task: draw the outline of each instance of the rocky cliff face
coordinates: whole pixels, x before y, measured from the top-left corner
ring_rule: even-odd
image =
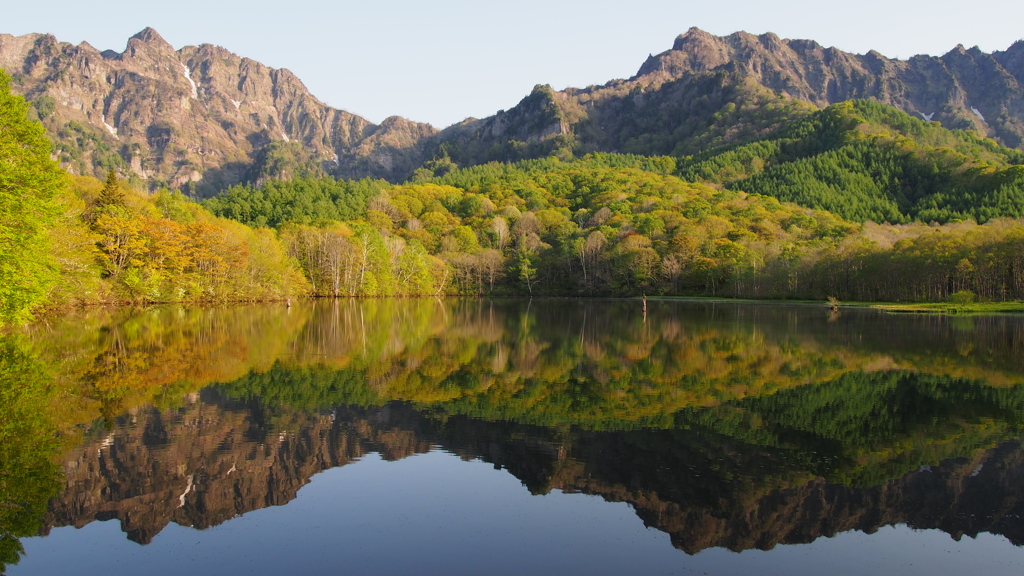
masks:
[[[246,178],[258,151],[272,143],[297,144],[328,171],[351,177],[369,176],[399,178],[420,163],[419,143],[436,132],[431,126],[392,117],[377,126],[358,116],[325,105],[310,94],[300,80],[286,69],[276,70],[213,45],[189,46],[176,51],[150,27],[129,39],[125,52],[99,51],[86,43],[76,46],[59,42],[52,35],[0,36],[0,65],[14,77],[13,88],[35,102],[34,108],[56,141],[57,156],[71,172],[103,176],[106,168],[118,167],[156,185],[181,187],[194,182],[207,193]]]
[[[811,102],[822,107],[841,101],[859,98],[870,98],[922,117],[942,122],[951,128],[968,128],[998,138],[1011,147],[1019,147],[1024,136],[1024,41],[1017,42],[1006,51],[987,54],[977,49],[958,46],[941,57],[917,56],[905,61],[887,58],[874,51],[861,55],[847,53],[834,48],[825,48],[810,40],[784,40],[771,33],[756,36],[741,32],[719,38],[695,28],[677,38],[672,50],[648,58],[635,79],[652,83],[679,78],[691,74],[731,68],[782,95]]]
[[[194,395],[178,410],[138,409],[120,419],[112,431],[96,430],[64,459],[65,491],[51,502],[43,533],[54,527],[117,519],[130,539],[146,544],[170,522],[202,529],[219,524],[246,512],[291,501],[314,473],[348,464],[370,451],[392,461],[439,446],[464,458],[478,458],[515,474],[532,493],[546,493],[553,489],[599,495],[610,501],[628,502],[647,525],[669,533],[675,546],[691,554],[710,547],[769,549],[779,544],[805,543],[847,530],[873,531],[885,525],[904,523],[918,529],[941,529],[956,538],[985,531],[1004,535],[1017,545],[1024,545],[1024,450],[1019,439],[979,453],[972,459],[954,459],[872,487],[840,486],[806,474],[779,473],[780,460],[760,449],[729,442],[721,444],[690,431],[609,432],[562,432],[530,426],[452,417],[441,425],[400,403],[372,409],[338,409],[331,412],[276,414],[289,432],[268,432],[270,416],[257,405],[242,404],[205,393],[202,401]]]
[[[906,61],[889,59],[874,51],[861,56],[822,46],[811,40],[784,40],[770,33],[757,36],[740,32],[721,38],[694,28],[677,38],[671,50],[649,57],[632,79],[612,81],[605,85],[554,92],[543,86],[513,109],[487,119],[471,121],[445,130],[441,137],[451,142],[456,162],[475,163],[492,159],[509,160],[565,146],[577,152],[612,151],[646,154],[691,154],[711,146],[740,142],[765,135],[790,117],[842,101],[860,98],[873,99],[954,129],[972,129],[1012,147],[1020,147],[1024,141],[1024,40],[1003,51],[990,54],[960,46],[940,57],[916,56]],[[509,146],[509,139],[527,143],[560,137],[546,149]],[[537,106],[538,95],[546,95],[546,107]],[[520,128],[509,133],[507,126]]]
[[[992,55],[960,46],[940,57],[917,56],[905,61],[886,58],[876,52],[858,56],[806,40],[784,40],[771,33],[756,36],[740,32],[720,38],[694,28],[677,38],[671,50],[649,57],[633,78],[581,89],[554,90],[540,85],[514,108],[484,119],[470,119],[439,132],[430,126],[391,116],[379,125],[321,103],[287,70],[277,70],[211,45],[189,46],[176,51],[150,28],[129,39],[125,52],[99,51],[85,43],[73,47],[48,35],[0,36],[0,65],[14,76],[14,89],[35,102],[34,108],[57,143],[58,157],[71,172],[103,176],[111,166],[146,180],[150,186],[193,187],[201,194],[210,194],[235,182],[322,172],[347,179],[368,176],[400,181],[444,148],[461,165],[595,151],[685,155],[710,147],[760,138],[793,117],[836,102],[856,98],[871,98],[953,128],[973,129],[1014,148],[1024,143],[1024,40]],[[288,161],[267,162],[267,148]]]

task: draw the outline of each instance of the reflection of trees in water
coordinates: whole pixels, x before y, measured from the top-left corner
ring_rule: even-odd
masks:
[[[50,409],[56,393],[50,380],[48,368],[33,356],[24,338],[0,334],[0,574],[4,571],[6,565],[16,563],[23,552],[19,539],[36,533],[45,513],[47,500],[58,493],[60,469],[56,463],[60,453],[60,440],[53,434],[54,426],[50,418]]]
[[[502,426],[541,425],[562,431],[555,440],[530,428],[534,443],[510,445],[507,465],[536,492],[556,486],[590,491],[633,502],[640,511],[657,508],[649,496],[625,496],[625,479],[584,486],[575,474],[597,460],[577,457],[587,433],[567,430],[625,430],[649,427],[698,430],[702,438],[724,438],[721,450],[752,450],[763,457],[773,454],[784,466],[736,494],[744,502],[784,488],[824,482],[876,486],[947,458],[969,458],[1018,433],[1023,376],[1024,322],[1017,317],[980,317],[967,324],[942,317],[894,317],[850,309],[833,318],[819,308],[651,301],[645,322],[637,302],[620,300],[507,302],[380,299],[311,301],[288,307],[271,305],[205,309],[170,307],[131,313],[93,311],[30,329],[6,357],[5,378],[30,382],[2,410],[35,402],[36,411],[11,412],[4,431],[24,425],[43,438],[76,437],[75,428],[101,417],[114,432],[126,411],[138,418],[139,406],[154,405],[160,413],[193,407],[183,397],[216,382],[220,402],[244,402],[248,439],[270,442],[273,430],[309,430],[309,419],[332,406],[353,405],[369,411],[399,399],[442,419],[471,416],[487,420],[475,433],[501,436]],[[5,446],[4,478],[16,457],[42,463],[55,448],[18,441]],[[549,459],[539,468],[524,464],[535,451]],[[4,534],[20,533],[5,516]],[[340,461],[324,457],[311,470]]]
[[[835,323],[819,308],[652,301],[646,323],[637,302],[620,300],[509,302],[421,299],[334,300],[306,302],[289,308],[275,305],[203,309],[166,308],[108,316],[96,312],[68,319],[31,335],[42,359],[58,367],[57,376],[73,392],[71,413],[61,414],[61,421],[87,422],[101,415],[110,418],[139,403],[173,405],[182,394],[215,382],[233,382],[249,374],[265,373],[276,365],[354,371],[367,380],[378,404],[396,398],[423,404],[459,401],[469,410],[538,423],[570,422],[586,426],[665,423],[664,414],[691,406],[708,406],[735,399],[834,380],[849,372],[905,370],[979,380],[1001,387],[1023,382],[1024,321],[1011,317],[977,318],[970,330],[943,317],[885,317],[871,311],[845,311]]]
[[[800,459],[805,469],[836,483],[866,485],[875,484],[900,476],[925,464],[933,464],[948,458],[968,457],[976,450],[990,447],[1019,434],[1024,423],[1024,386],[997,388],[977,382],[905,372],[849,373],[832,382],[792,389],[761,397],[744,399],[708,409],[689,409],[676,414],[676,425],[737,439],[752,445],[787,451],[787,460]]]
[[[542,424],[569,423],[591,427],[666,424],[665,415],[686,407],[715,405],[733,399],[763,395],[808,384],[833,381],[848,373],[905,370],[983,380],[999,387],[1024,382],[1024,374],[1012,358],[1022,323],[1017,319],[979,319],[977,353],[965,354],[953,337],[963,332],[929,318],[886,318],[872,312],[846,314],[838,325],[817,308],[653,303],[649,322],[641,322],[632,301],[536,302],[528,315],[521,304],[465,301],[443,305],[434,300],[332,302],[315,311],[296,339],[295,354],[282,363],[286,369],[301,365],[353,371],[366,377],[379,402],[400,399],[426,405],[444,401],[462,413]],[[254,378],[235,386],[249,395],[275,395],[278,379]],[[348,397],[336,396],[337,403],[348,403]]]

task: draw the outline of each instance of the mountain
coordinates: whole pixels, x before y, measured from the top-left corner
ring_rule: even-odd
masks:
[[[1020,147],[1024,134],[1024,41],[1017,42],[1006,51],[987,54],[975,47],[967,50],[960,45],[941,57],[919,55],[906,60],[889,59],[874,51],[861,56],[826,47],[809,40],[783,40],[771,33],[755,36],[740,31],[722,39],[694,28],[678,38],[671,50],[650,58],[640,69],[637,78],[678,78],[719,70],[731,69],[784,96],[807,101],[821,107],[851,99],[869,98],[957,129],[974,129],[983,135],[1000,139],[1007,146]]]
[[[671,50],[649,57],[633,78],[581,89],[570,88],[559,92],[542,85],[513,109],[482,120],[474,120],[446,129],[441,135],[457,163],[478,163],[488,160],[516,160],[541,151],[569,148],[576,152],[606,151],[683,156],[714,146],[748,141],[768,134],[788,120],[832,104],[853,99],[872,99],[953,129],[970,129],[1010,147],[1021,147],[1024,137],[1024,41],[1017,42],[1006,51],[989,54],[959,46],[941,57],[917,56],[905,61],[889,59],[876,52],[858,55],[823,47],[811,40],[784,40],[771,33],[755,36],[742,31],[720,38],[695,28],[677,38]]]
[[[271,68],[213,45],[189,46],[177,51],[150,27],[130,38],[124,52],[100,51],[84,42],[76,46],[59,42],[51,35],[0,36],[0,65],[14,77],[12,89],[28,97],[56,144],[56,156],[72,173],[102,176],[113,166],[150,182],[151,187],[193,185],[207,194],[243,180],[257,180],[262,176],[289,176],[293,166],[321,168],[351,177],[368,175],[399,179],[421,163],[420,144],[437,131],[433,127],[392,116],[377,126],[358,116],[329,107],[312,96],[298,78],[288,70]]]
[[[600,151],[684,157],[712,148],[760,140],[826,106],[851,99],[872,99],[953,129],[973,130],[1008,147],[1024,145],[1024,42],[990,54],[960,46],[940,57],[916,56],[908,60],[889,59],[873,51],[861,56],[822,46],[810,40],[784,40],[771,33],[755,36],[741,31],[721,38],[695,28],[678,37],[670,50],[649,57],[632,78],[584,88],[559,91],[539,85],[515,107],[483,119],[469,119],[440,131],[431,126],[391,116],[379,125],[319,102],[290,71],[270,68],[212,45],[174,49],[149,27],[130,39],[124,52],[99,51],[85,43],[73,47],[48,35],[0,36],[0,65],[14,76],[14,89],[29,98],[57,144],[57,156],[71,172],[102,176],[110,166],[148,181],[150,187],[186,187],[207,196],[234,183],[300,175],[405,180],[427,161],[425,177],[442,175],[454,163],[462,166]]]

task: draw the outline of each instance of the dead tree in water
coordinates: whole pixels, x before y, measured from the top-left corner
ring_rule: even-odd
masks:
[[[829,296],[827,300],[827,304],[830,308],[831,311],[836,312],[839,310],[840,301],[837,298]]]

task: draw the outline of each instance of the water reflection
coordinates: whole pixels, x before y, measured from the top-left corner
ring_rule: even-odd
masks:
[[[675,546],[689,553],[720,546],[735,550],[801,543],[853,529],[869,532],[896,523],[943,530],[955,537],[989,531],[1024,545],[1024,455],[1020,427],[1024,409],[1024,324],[1019,317],[986,317],[966,322],[937,317],[891,316],[856,309],[833,316],[816,308],[650,301],[647,318],[629,301],[442,302],[434,300],[375,300],[205,309],[173,308],[78,315],[1,337],[0,372],[4,401],[0,409],[0,563],[16,562],[21,538],[53,528],[116,518],[133,541],[148,543],[170,522],[204,529],[258,508],[286,504],[315,473],[349,463],[372,451],[392,460],[437,448],[507,469],[533,493],[580,492],[630,504],[645,524],[669,533]]]
[[[871,532],[884,525],[904,522],[916,528],[939,528],[957,537],[987,532],[1007,535],[1015,544],[1024,544],[1024,486],[1018,481],[1024,473],[1024,446],[1016,439],[873,485],[862,486],[833,483],[814,474],[780,451],[766,450],[735,438],[686,429],[606,432],[562,430],[460,417],[436,419],[400,402],[370,409],[341,409],[326,413],[292,413],[287,431],[270,433],[259,423],[260,411],[205,393],[193,403],[173,411],[142,410],[121,419],[113,432],[98,431],[65,458],[66,489],[49,504],[45,527],[72,525],[80,527],[94,520],[118,519],[130,539],[146,544],[170,522],[203,529],[263,507],[286,504],[316,472],[350,463],[372,451],[391,461],[433,449],[447,450],[467,459],[477,458],[510,471],[535,495],[557,490],[599,495],[607,500],[629,502],[646,524],[670,533],[676,546],[692,554],[715,545],[737,550],[806,542],[853,528]]]

